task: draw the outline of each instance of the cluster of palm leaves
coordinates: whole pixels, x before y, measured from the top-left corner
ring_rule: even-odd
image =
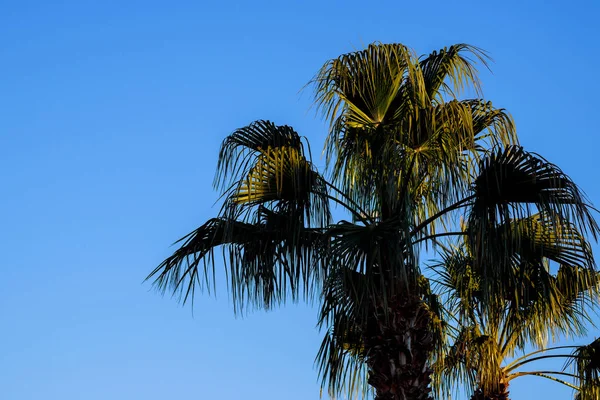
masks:
[[[290,127],[260,120],[233,132],[222,144],[215,183],[225,197],[220,214],[180,240],[178,249],[151,273],[158,287],[190,299],[196,289],[210,290],[214,284],[215,249],[221,249],[235,306],[268,308],[291,299],[318,299],[321,306],[319,323],[326,334],[316,359],[324,382],[332,396],[361,395],[370,386],[376,399],[427,399],[436,394],[441,398],[461,384],[471,389],[474,399],[508,398],[508,382],[521,375],[538,375],[572,386],[581,400],[599,398],[600,348],[598,342],[582,347],[546,347],[554,338],[583,335],[598,297],[599,282],[588,237],[595,239],[599,230],[586,197],[558,167],[519,146],[511,115],[482,99],[474,61],[486,64],[486,53],[469,45],[455,45],[421,58],[402,44],[372,44],[362,51],[346,54],[327,62],[312,80],[316,102],[331,126],[325,147],[328,169],[322,173],[311,163],[308,143]],[[522,372],[523,366],[545,357],[566,356],[566,370]],[[330,208],[335,205],[346,211],[347,219],[334,222]],[[435,253],[438,261],[423,269],[421,252]]]

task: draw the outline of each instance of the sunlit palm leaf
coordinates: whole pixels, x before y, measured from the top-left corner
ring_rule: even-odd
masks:
[[[341,115],[345,115],[345,124],[350,127],[375,127],[382,121],[405,79],[417,79],[414,66],[416,57],[412,51],[402,44],[371,44],[364,50],[343,55],[326,63],[313,80],[316,86],[315,102],[323,111],[325,115],[332,123]],[[414,85],[414,91],[422,90],[421,85]]]
[[[238,129],[231,134],[223,141],[219,154],[217,172],[215,179],[215,185],[219,188],[227,188],[232,182],[236,182],[245,177],[254,163],[254,159],[269,148],[274,149],[281,147],[287,147],[295,150],[302,156],[304,152],[300,136],[290,126],[277,126],[272,121],[259,120],[245,127]]]
[[[324,227],[328,224],[330,218],[327,189],[325,180],[304,155],[304,151],[297,133],[287,126],[277,126],[267,121],[258,121],[235,132],[226,139],[221,150],[220,172],[217,176],[223,179],[230,173],[234,180],[225,193],[225,216],[233,218],[247,218],[255,206],[270,204],[272,208],[285,208],[287,212],[295,212],[300,226],[307,225]],[[241,217],[245,213],[246,217]]]
[[[316,190],[317,183],[321,183],[317,190],[324,191],[323,182],[318,182],[319,176],[312,169],[307,160],[293,147],[281,147],[263,149],[248,174],[247,178],[243,180],[239,188],[228,198],[235,203],[241,204],[252,203],[262,203],[274,200],[294,200],[307,201],[310,192]]]
[[[476,67],[475,68],[474,61],[478,61],[487,67],[488,55],[482,49],[466,44],[457,44],[431,53],[420,61],[422,71],[427,94],[431,100],[444,93],[450,94],[453,98],[457,95],[466,87],[473,87],[480,92],[480,84]]]

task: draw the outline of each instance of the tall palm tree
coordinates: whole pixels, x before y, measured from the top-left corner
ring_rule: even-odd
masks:
[[[583,350],[593,348],[594,344],[582,347],[572,346],[547,347],[548,339],[555,339],[559,336],[580,336],[586,333],[585,322],[591,323],[590,313],[597,305],[600,276],[592,270],[573,263],[563,263],[555,274],[529,254],[514,259],[519,261],[510,272],[515,275],[505,277],[505,284],[520,293],[520,306],[512,296],[500,300],[502,306],[490,308],[482,304],[479,287],[482,277],[474,267],[474,262],[465,242],[458,246],[444,249],[441,262],[433,266],[436,276],[432,278],[443,294],[445,314],[455,317],[449,323],[449,332],[453,339],[446,354],[438,358],[434,364],[436,389],[442,398],[461,383],[465,383],[474,393],[471,400],[508,399],[508,389],[511,381],[522,376],[537,376],[561,383],[576,390],[583,396],[588,396],[598,390],[600,381],[589,374],[582,376],[577,371],[569,372],[562,370],[522,370],[539,360],[561,358],[571,363],[575,360],[582,362],[576,369],[594,371],[597,367],[592,367],[594,358]],[[560,239],[549,241],[545,250],[548,255],[556,260],[566,256],[573,248],[570,241],[583,239],[574,231]],[[582,246],[577,257],[582,263],[591,261],[591,249],[587,246]],[[576,354],[570,354],[568,350],[576,350]],[[524,232],[522,236],[532,236]]]
[[[497,296],[522,298],[522,294],[502,285],[501,278],[513,268],[515,252],[547,255],[545,241],[523,237],[520,220],[534,222],[558,239],[572,231],[595,234],[598,229],[583,195],[569,178],[545,160],[518,147],[511,116],[481,98],[461,99],[464,90],[480,95],[477,74],[471,58],[486,62],[486,53],[469,45],[456,45],[420,58],[402,44],[371,44],[366,50],[345,54],[326,63],[313,79],[316,103],[331,124],[326,144],[328,174],[319,173],[310,160],[308,147],[293,129],[262,120],[235,131],[223,141],[215,184],[223,192],[224,204],[219,215],[182,239],[180,248],[151,273],[160,289],[180,293],[185,302],[197,288],[209,289],[214,282],[214,250],[221,246],[236,307],[248,305],[267,308],[291,298],[318,296],[322,305],[320,322],[327,331],[318,358],[324,382],[332,394],[352,391],[360,377],[356,371],[365,370],[376,399],[430,399],[431,364],[445,343],[445,316],[434,291],[420,270],[419,251],[424,245],[437,245],[454,236],[466,236],[481,276],[481,302],[491,307]],[[348,211],[348,219],[333,223],[329,204],[336,204]],[[468,229],[455,231],[457,213],[468,215]],[[593,262],[586,262],[581,268],[593,269]],[[571,257],[579,261],[580,252]],[[583,238],[575,247],[586,244]]]

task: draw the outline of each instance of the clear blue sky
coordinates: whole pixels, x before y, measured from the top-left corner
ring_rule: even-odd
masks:
[[[423,53],[461,41],[487,49],[495,60],[493,74],[483,73],[485,96],[513,113],[523,145],[557,163],[581,185],[596,205],[600,205],[598,153],[600,129],[598,122],[600,7],[593,1],[433,1],[423,2],[383,1],[249,1],[245,2],[149,1],[0,1],[0,318],[0,400],[44,400],[271,399],[304,400],[320,398],[313,362],[321,338],[315,329],[316,311],[300,303],[271,313],[256,312],[242,319],[234,318],[224,286],[217,298],[199,297],[194,311],[158,294],[141,281],[172,249],[168,245],[219,211],[211,184],[220,140],[232,130],[262,117],[293,126],[312,141],[313,154],[320,154],[326,129],[324,123],[309,112],[310,98],[298,92],[326,60],[374,41],[402,42]],[[551,382],[526,377],[513,383],[512,398],[570,398],[571,391]]]

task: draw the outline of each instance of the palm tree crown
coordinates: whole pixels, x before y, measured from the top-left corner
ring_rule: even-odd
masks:
[[[261,120],[233,132],[222,144],[215,183],[225,199],[220,214],[180,240],[180,247],[150,274],[160,289],[180,293],[185,302],[197,288],[209,290],[214,283],[214,250],[221,247],[236,308],[249,304],[266,309],[287,299],[315,297],[321,300],[320,325],[327,331],[317,358],[323,379],[332,394],[353,392],[364,377],[374,390],[376,399],[430,399],[432,367],[447,354],[451,309],[440,305],[444,293],[420,269],[419,254],[424,245],[443,250],[444,260],[437,269],[468,268],[477,283],[460,283],[453,301],[460,303],[475,299],[480,315],[491,316],[490,311],[506,303],[518,310],[529,308],[533,296],[541,296],[556,308],[538,302],[540,310],[532,311],[540,326],[550,322],[556,331],[574,331],[580,316],[563,302],[563,297],[595,294],[595,265],[585,233],[595,238],[598,230],[584,194],[558,167],[518,146],[514,125],[510,114],[482,99],[474,59],[485,64],[488,56],[476,47],[459,44],[419,58],[403,44],[375,44],[328,61],[312,80],[316,103],[331,125],[326,143],[327,171],[322,175],[311,162],[308,145],[292,128]],[[329,205],[336,204],[346,209],[349,219],[333,222]],[[538,332],[515,333],[510,346],[520,346],[524,340],[534,340]],[[460,309],[462,325],[468,330],[472,311]],[[450,250],[459,238],[461,254]],[[504,319],[498,326],[508,326],[518,322]],[[560,266],[557,276],[549,272],[555,264]],[[476,98],[460,97],[471,89]],[[513,317],[525,318],[525,311]]]

